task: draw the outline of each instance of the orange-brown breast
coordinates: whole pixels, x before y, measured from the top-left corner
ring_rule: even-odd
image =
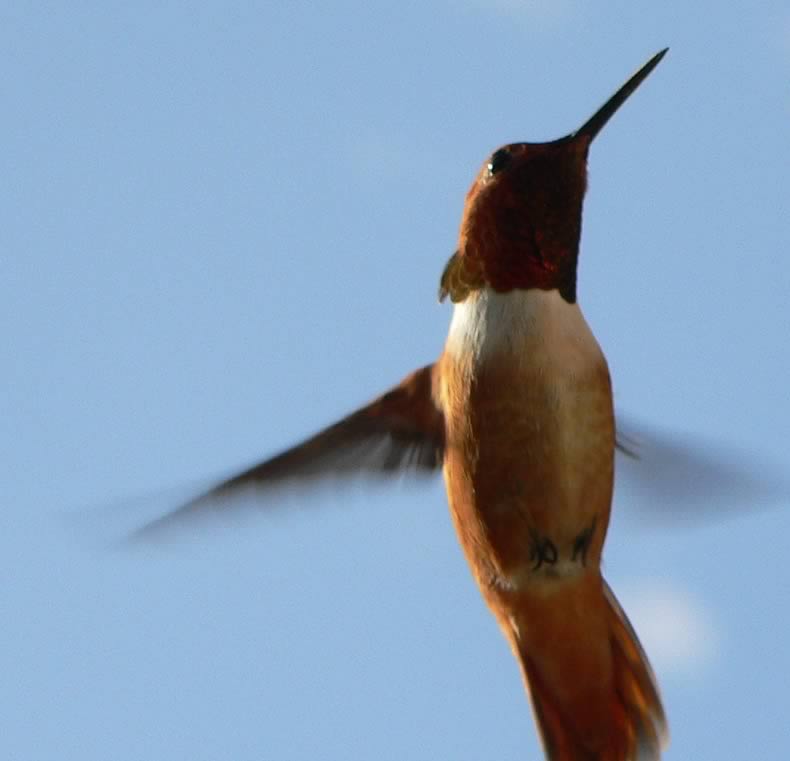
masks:
[[[541,581],[575,575],[598,567],[609,515],[613,484],[614,426],[610,381],[605,360],[577,305],[564,302],[556,291],[514,291],[500,295],[485,289],[471,294],[463,304],[457,305],[441,368],[441,400],[447,427],[445,478],[454,523],[468,559],[486,597],[531,586],[540,593]]]

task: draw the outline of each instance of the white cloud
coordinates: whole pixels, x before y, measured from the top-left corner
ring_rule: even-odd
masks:
[[[670,673],[681,676],[697,676],[717,658],[719,637],[712,617],[705,605],[694,599],[683,589],[664,581],[647,580],[624,584],[614,590],[637,632],[655,670],[660,674]]]

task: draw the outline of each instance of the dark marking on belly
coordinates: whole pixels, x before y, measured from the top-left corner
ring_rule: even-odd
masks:
[[[582,567],[586,567],[588,554],[595,532],[597,516],[586,529],[578,534],[571,545],[567,556],[563,550],[562,555],[567,559],[563,562],[558,545],[550,538],[539,534],[532,530],[529,559],[532,565],[530,571],[535,572],[541,570],[551,576],[559,571],[559,567],[565,563],[577,564]]]
[[[530,552],[530,559],[533,563],[532,570],[536,571],[541,568],[544,564],[553,566],[557,563],[558,557],[558,551],[556,546],[549,538],[540,536],[533,534]]]
[[[571,560],[574,561],[580,560],[582,566],[586,567],[587,555],[594,533],[597,519],[597,515],[588,527],[577,536],[573,543]]]

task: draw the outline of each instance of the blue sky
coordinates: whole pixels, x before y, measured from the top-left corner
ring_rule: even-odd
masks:
[[[619,407],[686,442],[717,442],[717,453],[747,457],[747,468],[787,469],[788,404],[790,101],[790,10],[786,3],[614,3],[439,0],[426,3],[249,3],[21,4],[3,9],[0,36],[2,90],[0,341],[1,528],[0,756],[17,759],[437,759],[540,758],[533,722],[511,655],[474,588],[452,532],[441,484],[285,496],[280,510],[189,533],[168,546],[123,553],[111,547],[116,532],[174,504],[180,489],[232,471],[334,420],[439,354],[451,312],[434,300],[440,271],[454,247],[464,194],[482,159],[504,142],[558,138],[579,125],[651,54],[669,44],[671,53],[598,138],[591,154],[579,280],[579,300],[610,361]],[[660,678],[673,736],[667,759],[787,759],[789,510],[716,501],[699,521],[681,504],[649,504],[627,483],[618,488],[605,572],[640,632]]]

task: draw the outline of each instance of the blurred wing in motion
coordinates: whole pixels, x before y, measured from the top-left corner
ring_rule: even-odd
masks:
[[[244,471],[137,530],[131,538],[137,540],[153,538],[203,515],[226,513],[232,507],[224,501],[246,491],[263,492],[282,487],[308,487],[323,479],[365,476],[391,478],[403,473],[434,474],[442,467],[445,446],[443,414],[435,402],[437,382],[435,365],[429,365],[407,376],[397,387],[303,442]],[[617,492],[630,511],[638,511],[640,518],[679,524],[697,522],[783,502],[790,504],[790,481],[779,468],[760,462],[756,456],[694,436],[666,432],[617,413]]]
[[[626,496],[629,512],[633,506],[641,513],[639,517],[663,522],[692,523],[783,503],[790,505],[790,481],[781,468],[761,460],[756,453],[742,451],[693,435],[664,431],[617,414],[617,448],[621,456],[617,463],[617,492]]]
[[[168,514],[145,525],[133,535],[132,540],[151,538],[201,514],[227,509],[222,500],[247,490],[261,491],[287,485],[307,485],[322,478],[361,475],[391,477],[410,471],[426,474],[437,472],[442,466],[444,450],[444,419],[434,400],[436,383],[434,365],[429,365],[409,375],[397,386],[372,402],[299,444],[234,476]]]

